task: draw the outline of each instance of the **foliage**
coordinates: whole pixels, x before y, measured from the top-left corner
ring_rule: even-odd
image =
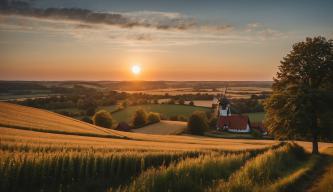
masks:
[[[178,121],[180,121],[187,122],[187,118],[183,115],[178,115],[177,117]]]
[[[127,100],[126,100],[122,102],[122,107],[125,108],[129,106],[127,105],[129,105]]]
[[[168,102],[168,104],[176,104],[176,103],[175,99],[170,99]]]
[[[111,128],[112,126],[113,120],[111,115],[108,111],[102,110],[101,110],[96,113],[95,114],[93,117],[93,122],[95,125],[107,128]]]
[[[182,98],[181,97],[178,101],[178,102],[180,105],[184,105],[185,104],[185,100]]]
[[[277,76],[274,80],[273,87],[273,94],[265,101],[266,117],[267,117],[265,122],[270,132],[274,133],[276,137],[281,138],[281,137],[294,138],[300,137],[307,138],[311,137],[313,144],[313,153],[318,153],[318,136],[327,137],[324,133],[325,127],[321,127],[317,122],[321,121],[320,115],[323,111],[332,111],[333,95],[333,42],[322,37],[316,37],[312,38],[307,38],[305,42],[296,43],[293,47],[293,49],[281,62]]]
[[[172,115],[174,116],[170,116],[169,119],[171,121],[182,121],[187,122],[187,118],[183,115]]]
[[[255,138],[262,138],[262,133],[259,131],[255,129],[252,129],[251,131],[251,135]]]
[[[93,124],[93,120],[88,116],[84,116],[81,120],[87,123]]]
[[[144,109],[140,108],[141,109],[136,110],[134,114],[133,113],[132,122],[133,126],[138,127],[136,128],[144,126],[147,122],[147,113]]]
[[[210,128],[214,128],[215,129],[217,124],[218,118],[215,116],[214,116],[210,118],[209,121],[209,126]]]
[[[263,112],[264,110],[264,108],[261,102],[257,99],[252,98],[250,99],[232,99],[231,102],[232,108],[231,106],[232,113],[248,113],[259,112]]]
[[[155,123],[160,122],[160,114],[159,113],[149,112],[147,118],[148,123]]]
[[[93,116],[96,112],[96,108],[92,107],[89,107],[86,111],[86,115],[89,116]]]
[[[191,100],[189,103],[190,106],[194,106],[194,102]]]
[[[199,111],[194,111],[190,117],[189,116],[188,126],[190,133],[198,135],[203,135],[204,133],[208,128],[208,121],[205,112]]]

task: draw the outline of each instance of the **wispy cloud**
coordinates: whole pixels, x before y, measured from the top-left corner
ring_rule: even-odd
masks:
[[[124,28],[141,27],[150,28],[154,28],[162,30],[185,30],[197,27],[197,24],[193,18],[189,18],[177,13],[150,12],[146,11],[138,12],[127,13],[113,12],[97,12],[86,9],[74,8],[49,8],[45,9],[37,8],[32,7],[30,3],[25,1],[21,1],[3,0],[0,5],[0,13],[7,15],[17,15],[40,18],[44,19],[67,20],[77,21],[86,23],[91,24],[102,24],[119,26]]]
[[[259,37],[259,39],[263,40],[270,39],[274,39],[286,37],[288,36],[284,33],[275,29],[273,29],[264,25],[264,24],[258,22],[254,22],[246,25],[245,32],[250,33],[251,33],[255,36]]]
[[[171,46],[190,46],[200,44],[227,44],[258,43],[266,40],[284,37],[284,33],[278,31],[268,27],[258,22],[250,23],[242,27],[234,27],[237,25],[218,23],[206,23],[189,16],[174,12],[143,11],[129,12],[99,12],[83,9],[54,8],[44,9],[33,8],[30,3],[19,1],[0,0],[0,31],[13,32],[24,32],[57,35],[82,43],[94,43],[110,45],[113,47],[128,47],[136,49],[152,49],[157,47],[161,50]]]

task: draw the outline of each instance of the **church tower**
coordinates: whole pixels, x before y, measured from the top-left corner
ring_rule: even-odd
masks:
[[[219,106],[219,116],[231,116],[230,103],[228,99],[224,96],[220,99]]]
[[[218,104],[218,117],[225,116],[231,116],[230,103],[226,96],[227,92],[227,88],[226,86],[224,93],[221,97],[218,102],[219,106]]]

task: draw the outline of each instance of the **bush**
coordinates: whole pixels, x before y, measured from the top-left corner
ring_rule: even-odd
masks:
[[[176,103],[174,99],[170,99],[168,102],[168,104],[175,104]]]
[[[205,112],[199,111],[194,111],[190,117],[188,122],[188,126],[190,133],[198,135],[203,135],[204,133],[208,128],[208,121]]]
[[[144,126],[147,122],[147,114],[145,110],[143,109],[138,109],[134,114],[133,119],[132,117],[132,122],[133,126],[139,128],[137,127],[141,127]]]
[[[215,129],[217,124],[218,118],[214,116],[210,118],[209,122],[209,126],[210,128],[214,128]]]
[[[194,106],[194,102],[192,101],[190,101],[189,104],[190,106]]]
[[[187,120],[187,118],[183,115],[178,115],[178,121],[182,121],[186,122]]]
[[[123,101],[121,105],[122,105],[123,108],[127,108],[129,104],[130,103],[126,100],[124,101]]]
[[[95,125],[107,128],[111,128],[112,126],[112,121],[113,123],[112,117],[110,113],[104,110],[102,110],[95,113],[95,115],[93,117],[93,122]]]
[[[184,105],[185,104],[185,100],[182,98],[178,100],[178,102],[180,105]]]
[[[160,114],[159,113],[149,112],[148,115],[147,119],[148,123],[155,123],[160,122]]]
[[[93,120],[88,116],[85,116],[80,120],[87,123],[93,124]]]
[[[251,135],[255,138],[262,138],[262,134],[259,130],[253,129],[251,131]]]

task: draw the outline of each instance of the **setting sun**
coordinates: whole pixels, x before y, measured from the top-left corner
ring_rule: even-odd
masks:
[[[132,68],[132,73],[136,75],[140,74],[141,70],[141,67],[137,65],[133,65]]]

